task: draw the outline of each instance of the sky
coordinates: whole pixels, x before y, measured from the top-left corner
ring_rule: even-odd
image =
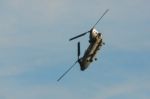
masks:
[[[149,7],[150,1],[148,0],[0,0],[0,99],[150,99],[150,50],[150,18]],[[77,60],[77,42],[81,41],[81,51],[82,55],[89,44],[87,35],[71,42],[67,41],[72,37],[84,32],[90,29],[100,17],[107,8],[109,11],[95,28],[102,33],[105,44],[101,49],[97,56],[98,60],[93,62],[88,69],[83,72],[80,69],[78,63],[59,83],[57,80],[65,70],[66,70]]]

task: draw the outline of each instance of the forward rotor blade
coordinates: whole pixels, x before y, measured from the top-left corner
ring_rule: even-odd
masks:
[[[65,73],[64,71],[64,74],[56,81],[60,81],[71,69],[75,66],[78,61],[78,59]]]
[[[70,39],[68,40],[70,41],[80,37],[85,35],[90,31],[83,33]]]
[[[109,10],[108,8],[102,15],[100,18],[93,27],[94,28],[104,16]]]

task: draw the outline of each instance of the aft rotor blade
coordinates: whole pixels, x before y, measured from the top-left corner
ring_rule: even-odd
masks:
[[[65,73],[64,71],[64,74],[56,81],[60,81],[71,69],[75,66],[78,61],[78,59]]]
[[[80,53],[80,42],[78,42],[78,50],[77,48],[78,52],[78,59],[79,61]]]
[[[102,15],[100,18],[93,27],[94,28],[104,16],[109,10],[108,8]]]
[[[90,31],[83,33],[70,39],[68,40],[70,41],[80,37],[85,35]]]

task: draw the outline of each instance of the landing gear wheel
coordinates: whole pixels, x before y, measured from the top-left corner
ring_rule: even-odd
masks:
[[[105,45],[105,42],[101,43],[104,45]]]
[[[97,61],[97,58],[95,58],[95,61]]]
[[[91,62],[93,62],[92,58],[90,61]]]

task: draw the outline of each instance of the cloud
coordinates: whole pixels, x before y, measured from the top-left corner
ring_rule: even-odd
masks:
[[[67,28],[65,32],[64,29],[62,29],[60,27],[61,23],[62,25],[66,23],[66,25],[71,24],[74,26],[76,26],[72,23],[81,24],[82,24],[82,19],[85,24],[86,24],[90,22],[95,22],[95,19],[97,19],[97,14],[99,17],[99,12],[103,13],[102,12],[106,9],[109,8],[110,10],[106,17],[104,22],[108,23],[109,24],[103,26],[101,23],[101,27],[103,27],[104,35],[105,39],[106,37],[106,43],[108,39],[108,41],[112,46],[121,49],[134,50],[149,49],[150,47],[149,42],[150,42],[148,38],[146,39],[144,38],[149,36],[149,30],[148,28],[144,28],[145,21],[149,20],[149,13],[147,13],[149,6],[145,6],[150,2],[146,0],[142,1],[143,0],[137,0],[133,2],[129,1],[122,1],[122,2],[118,0],[112,1],[107,0],[105,1],[98,1],[96,0],[89,3],[87,1],[86,5],[88,6],[81,6],[85,3],[77,1],[62,0],[64,1],[50,0],[45,0],[41,2],[41,0],[33,1],[35,0],[10,0],[9,2],[5,2],[3,8],[3,13],[4,13],[1,17],[1,21],[0,25],[1,27],[0,31],[5,37],[5,34],[10,35],[16,35],[21,34],[26,35],[27,31],[31,38],[29,39],[35,39],[36,34],[34,35],[29,34],[34,31],[34,33],[38,31],[43,32],[43,31],[47,33],[46,35],[49,36],[53,36],[52,32],[57,32],[56,34],[60,35],[59,30],[62,30],[63,30],[64,34],[70,31],[75,31],[74,29],[72,30],[68,30],[67,32]],[[9,36],[7,41],[4,36],[2,43],[3,41],[7,44],[6,45],[9,43],[8,40],[10,41],[10,46],[12,40],[9,40]],[[21,41],[18,39],[23,37],[16,36],[14,39],[18,40],[18,41],[15,42]],[[90,15],[91,10],[95,10]],[[89,4],[91,6],[90,9],[88,9]],[[50,33],[50,35],[48,35],[48,30]],[[120,38],[115,39],[116,36]],[[81,9],[78,12],[77,9]],[[65,27],[70,27],[70,26],[71,25],[67,26]],[[100,6],[97,5],[102,5]],[[98,10],[95,9],[100,9]]]
[[[57,52],[57,56],[55,51],[59,49],[62,45],[59,41],[60,38],[60,40],[64,37],[62,36],[57,36],[58,35],[63,35],[56,31],[57,29],[55,23],[57,24],[59,20],[62,20],[63,16],[61,15],[65,13],[69,10],[67,5],[69,5],[69,4],[68,0],[62,1],[50,0],[43,0],[41,3],[41,0],[8,0],[10,1],[5,1],[2,3],[0,5],[2,5],[0,11],[2,14],[0,17],[0,22],[1,20],[0,27],[0,44],[1,52],[0,60],[1,58],[0,65],[0,76],[3,77],[20,75],[25,72],[28,71],[33,70],[31,69],[36,68],[39,66],[47,66],[51,64],[55,65],[55,57],[57,57],[59,52]],[[56,36],[58,39],[55,39],[55,35]],[[50,58],[53,56],[53,59]],[[52,61],[49,60],[54,60]]]
[[[131,98],[132,96],[134,97],[140,97],[142,98],[144,94],[145,99],[148,99],[150,96],[147,94],[140,93],[145,90],[149,90],[150,88],[150,84],[146,81],[141,81],[143,82],[139,81],[141,82],[134,82],[123,84],[115,85],[111,86],[107,86],[106,88],[106,86],[102,88],[98,88],[101,90],[97,92],[97,94],[94,99],[108,99],[113,97],[114,98],[120,96],[127,96]],[[139,99],[141,98],[137,98]]]
[[[81,78],[83,82],[81,83],[79,81],[77,86],[75,82],[70,81],[69,83],[74,83],[74,87],[69,87],[68,83],[64,83],[65,86],[61,85],[57,85],[49,80],[42,83],[34,81],[34,83],[26,84],[26,82],[30,82],[30,76],[35,73],[35,74],[39,75],[46,72],[48,76],[54,76],[55,69],[50,67],[56,67],[66,64],[62,61],[67,59],[66,63],[70,64],[70,56],[75,55],[74,50],[76,43],[68,43],[68,38],[81,31],[81,32],[85,30],[93,24],[104,11],[108,8],[110,9],[109,13],[105,16],[102,22],[97,27],[98,30],[102,31],[106,45],[110,52],[114,49],[121,52],[126,51],[132,52],[135,51],[140,51],[144,52],[145,50],[149,51],[150,47],[149,32],[149,16],[150,18],[149,9],[149,1],[147,0],[124,1],[116,0],[96,0],[90,1],[82,0],[84,1],[75,0],[77,1],[69,0],[7,0],[0,4],[0,10],[1,14],[0,19],[0,50],[1,48],[0,55],[0,80],[1,78],[0,87],[0,98],[9,99],[24,99],[22,98],[29,99],[57,99],[61,98],[70,99],[80,99],[84,97],[89,98],[93,96],[93,99],[106,99],[110,98],[124,95],[124,96],[135,97],[137,96],[142,97],[149,99],[149,95],[141,93],[139,92],[149,92],[150,87],[147,79],[149,74],[149,72],[145,73],[145,69],[140,71],[144,72],[140,79],[142,81],[135,81],[131,82],[114,84],[112,80],[112,84],[108,86],[97,84],[99,85],[94,85],[96,83],[89,78],[88,77],[86,85],[83,77]],[[113,67],[115,62],[111,60],[112,62],[108,59],[107,63],[112,66],[114,70],[113,71],[114,75],[121,79],[120,73],[121,72]],[[125,79],[131,80],[131,78],[135,80],[139,78],[134,78],[136,73],[131,77],[130,73],[123,72]],[[89,85],[93,85],[96,87],[97,91],[90,89]],[[125,58],[120,57],[121,65]],[[145,61],[141,60],[144,65],[149,66]],[[29,76],[22,78],[24,74]],[[43,79],[39,78],[37,81],[41,81]],[[129,66],[125,68],[131,70]],[[105,67],[106,72],[109,67]],[[111,70],[109,75],[113,75]],[[105,80],[110,78],[101,78]],[[23,80],[21,79],[27,79],[28,81]],[[117,55],[114,53],[110,55]],[[49,69],[48,73],[45,71]],[[71,54],[65,54],[69,52]],[[81,85],[85,84],[84,87]],[[87,96],[90,94],[90,97]],[[115,58],[117,57],[111,56]],[[97,73],[99,72],[97,69]],[[138,61],[139,59],[135,60]],[[51,84],[44,84],[49,83]]]
[[[19,75],[21,74],[23,69],[20,68],[20,66],[11,66],[7,67],[1,67],[0,72],[0,77],[7,77]]]
[[[75,94],[74,96],[71,89],[63,87],[57,84],[52,84],[36,85],[37,84],[26,86],[25,84],[24,86],[19,84],[18,82],[12,82],[11,84],[7,82],[8,83],[2,84],[2,81],[0,84],[1,89],[0,92],[0,96],[3,97],[5,98],[3,99],[12,99],[10,98],[18,99],[22,98],[23,99],[43,99],[41,98],[50,99],[50,98],[57,99],[62,98],[62,97],[67,99],[72,98],[72,99],[76,99],[76,98]],[[5,86],[2,86],[3,85]]]

